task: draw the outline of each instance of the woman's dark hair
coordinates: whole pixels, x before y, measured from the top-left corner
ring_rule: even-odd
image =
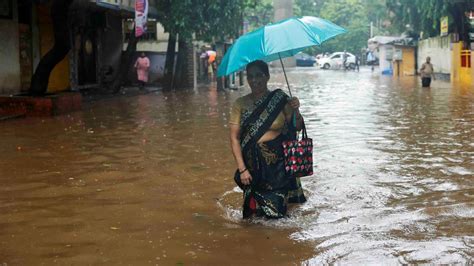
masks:
[[[246,70],[248,73],[249,68],[253,66],[257,67],[258,68],[268,77],[270,77],[268,64],[265,62],[261,60],[257,60],[250,63],[246,66]]]

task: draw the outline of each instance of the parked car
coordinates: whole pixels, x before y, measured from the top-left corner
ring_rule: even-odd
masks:
[[[344,52],[335,52],[328,56],[329,57],[324,57],[317,61],[320,68],[324,69],[337,68],[343,68],[342,63],[343,65],[343,56]],[[353,54],[347,52],[346,55],[347,53],[346,67],[353,69],[355,68],[356,58]]]
[[[300,52],[294,56],[296,60],[296,65],[298,66],[302,66],[304,67],[309,66],[313,67],[316,62],[316,58],[315,57],[302,52]]]

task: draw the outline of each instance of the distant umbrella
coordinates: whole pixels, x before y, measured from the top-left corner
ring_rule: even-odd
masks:
[[[211,63],[215,61],[216,55],[217,54],[216,51],[211,50],[207,50],[209,51],[206,51],[206,53],[209,59],[208,60],[209,63]]]

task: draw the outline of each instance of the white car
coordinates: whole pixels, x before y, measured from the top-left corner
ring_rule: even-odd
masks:
[[[335,52],[328,56],[329,57],[324,57],[318,60],[318,64],[320,68],[324,69],[337,68],[344,68],[342,67],[343,61],[343,56],[344,52]],[[346,52],[347,55],[346,66],[347,67],[354,70],[356,62],[356,58],[353,54]]]

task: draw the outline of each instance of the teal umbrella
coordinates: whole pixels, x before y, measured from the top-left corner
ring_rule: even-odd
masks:
[[[226,53],[218,68],[217,76],[223,76],[228,75],[237,71],[243,70],[248,63],[258,60],[262,60],[268,62],[283,58],[292,56],[310,46],[320,45],[324,42],[338,35],[346,32],[345,29],[326,20],[320,18],[308,16],[302,17],[295,17],[283,20],[263,27],[239,37]],[[287,84],[289,89],[288,81],[284,71]],[[282,62],[283,71],[284,67]]]

